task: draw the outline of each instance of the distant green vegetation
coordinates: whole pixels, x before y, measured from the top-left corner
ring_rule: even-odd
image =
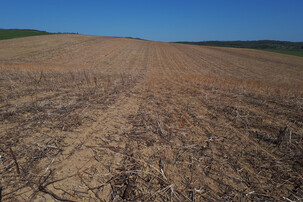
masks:
[[[140,40],[148,41],[150,40],[140,38],[138,37],[120,37],[122,38],[126,38]]]
[[[178,43],[188,44],[195,45],[216,46],[221,47],[245,48],[256,49],[264,50],[272,52],[276,52],[279,53],[292,55],[299,56],[303,57],[303,42],[295,42],[281,41],[265,40],[262,40],[258,41],[211,41],[191,42],[175,42]]]
[[[0,40],[9,39],[24,37],[31,36],[44,35],[55,34],[53,33],[48,33],[50,32],[36,30],[30,29],[0,29]]]
[[[299,51],[287,50],[275,50],[267,49],[269,50],[264,50],[266,51],[278,53],[291,55],[303,57],[303,51]]]

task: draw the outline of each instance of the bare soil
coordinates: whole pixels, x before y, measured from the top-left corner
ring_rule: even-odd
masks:
[[[86,201],[224,201],[228,200],[277,201],[303,201],[303,58],[254,50],[195,46],[118,38],[66,34],[60,35],[39,36],[0,41],[0,201]]]

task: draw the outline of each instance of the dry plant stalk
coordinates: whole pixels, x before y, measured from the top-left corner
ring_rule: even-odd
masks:
[[[15,164],[17,174],[19,175],[20,174],[20,170],[18,162],[14,153],[11,147],[9,148],[9,152],[13,159]]]

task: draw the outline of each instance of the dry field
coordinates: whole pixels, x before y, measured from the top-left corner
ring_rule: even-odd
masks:
[[[50,35],[0,41],[0,200],[7,201],[217,201],[235,200],[272,201],[303,201],[303,58],[253,50],[194,46],[118,38],[77,35]]]

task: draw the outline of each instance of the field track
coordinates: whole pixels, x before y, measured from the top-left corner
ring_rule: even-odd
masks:
[[[38,36],[0,41],[0,188],[3,201],[57,200],[90,201],[214,201],[223,200],[298,201],[303,199],[303,58],[255,50],[198,46],[146,41],[133,39],[64,34],[58,35]]]

